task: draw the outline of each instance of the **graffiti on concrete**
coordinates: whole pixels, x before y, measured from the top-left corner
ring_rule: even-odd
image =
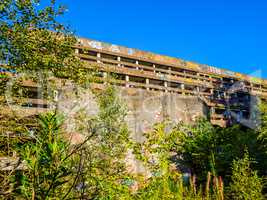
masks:
[[[120,50],[118,46],[116,45],[111,45],[109,49],[111,51],[116,53],[120,53]]]
[[[91,46],[93,48],[98,49],[102,49],[102,43],[100,42],[94,41],[90,41],[88,42],[89,46]]]
[[[102,50],[110,51],[115,53],[119,53],[132,56],[138,57],[140,58],[153,60],[158,62],[167,63],[172,65],[185,67],[189,69],[206,72],[209,73],[221,75],[224,75],[232,77],[236,77],[242,79],[248,80],[255,83],[259,83],[263,81],[262,79],[257,78],[253,78],[249,76],[240,73],[236,73],[232,71],[228,70],[221,69],[216,67],[203,64],[199,64],[192,62],[185,61],[181,59],[162,55],[156,54],[149,52],[142,51],[135,49],[106,43],[88,39],[79,38],[78,40],[80,45],[87,46],[97,49]],[[267,80],[263,82],[267,83]]]

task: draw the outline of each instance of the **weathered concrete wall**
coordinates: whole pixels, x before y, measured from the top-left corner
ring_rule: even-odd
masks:
[[[142,89],[130,88],[119,88],[119,95],[124,99],[129,111],[126,119],[129,127],[132,132],[133,136],[137,141],[142,140],[142,136],[139,134],[141,133],[149,131],[155,123],[161,122],[165,120],[169,120],[175,124],[176,124],[182,121],[188,123],[193,122],[197,117],[205,115],[205,107],[201,101],[196,97],[189,97],[184,96],[174,93],[161,92],[155,91],[150,91]]]
[[[126,121],[130,130],[132,139],[138,142],[144,141],[143,133],[152,130],[154,124],[166,120],[170,120],[174,125],[182,121],[189,123],[192,123],[197,117],[205,115],[205,111],[206,109],[202,102],[196,97],[188,97],[172,93],[154,91],[150,91],[142,89],[117,87],[118,95],[126,105],[128,110],[128,113],[126,117]],[[98,111],[97,104],[93,94],[88,90],[81,93],[79,99],[74,95],[72,86],[68,86],[62,93],[59,99],[59,109],[67,116],[66,129],[70,133],[70,138],[73,143],[79,143],[83,141],[84,137],[82,134],[77,134],[75,130],[77,125],[75,122],[75,115],[82,109],[89,115],[96,115]],[[136,159],[131,149],[129,149],[125,161],[129,173],[136,174],[142,174],[147,178],[151,176],[150,171],[144,166],[142,162]],[[103,88],[105,86],[101,85],[99,89]]]
[[[142,133],[150,131],[155,123],[161,122],[165,120],[169,120],[175,124],[182,121],[189,123],[192,123],[197,117],[206,115],[205,111],[206,109],[202,102],[196,97],[184,96],[174,93],[161,92],[157,91],[150,91],[142,89],[119,87],[117,87],[118,94],[127,107],[128,113],[126,117],[126,120],[132,136],[136,141],[143,141]],[[98,111],[97,104],[93,94],[89,90],[83,91],[79,98],[73,95],[73,87],[68,85],[61,94],[58,102],[59,108],[66,116],[68,121],[66,128],[71,132],[73,132],[75,128],[74,117],[76,113],[82,109],[89,115],[96,115]]]

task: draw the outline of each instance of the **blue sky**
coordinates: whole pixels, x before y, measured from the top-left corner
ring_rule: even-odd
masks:
[[[224,68],[248,74],[255,74],[255,71],[262,70],[261,76],[259,72],[255,75],[267,78],[267,0],[170,0],[90,0],[61,0],[61,2],[68,6],[68,11],[64,20],[73,27],[77,35],[102,41],[176,57],[192,61]]]

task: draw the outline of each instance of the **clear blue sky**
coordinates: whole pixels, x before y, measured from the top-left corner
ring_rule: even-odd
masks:
[[[125,46],[131,47],[180,58],[201,63],[229,69],[235,71],[250,74],[257,70],[262,70],[262,77],[267,78],[267,0],[141,0],[136,0],[132,1],[128,0],[61,0],[61,2],[68,6],[69,11],[66,15],[66,20],[75,30],[77,35],[89,38]]]

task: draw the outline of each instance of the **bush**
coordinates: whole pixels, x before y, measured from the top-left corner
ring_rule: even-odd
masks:
[[[250,161],[248,153],[245,153],[244,157],[242,159],[236,160],[233,161],[233,165],[232,170],[233,170],[231,178],[232,182],[230,183],[229,192],[230,199],[237,200],[260,200],[264,199],[262,193],[263,187],[262,183],[262,179],[258,177],[257,172],[252,170],[250,167],[251,161]]]

